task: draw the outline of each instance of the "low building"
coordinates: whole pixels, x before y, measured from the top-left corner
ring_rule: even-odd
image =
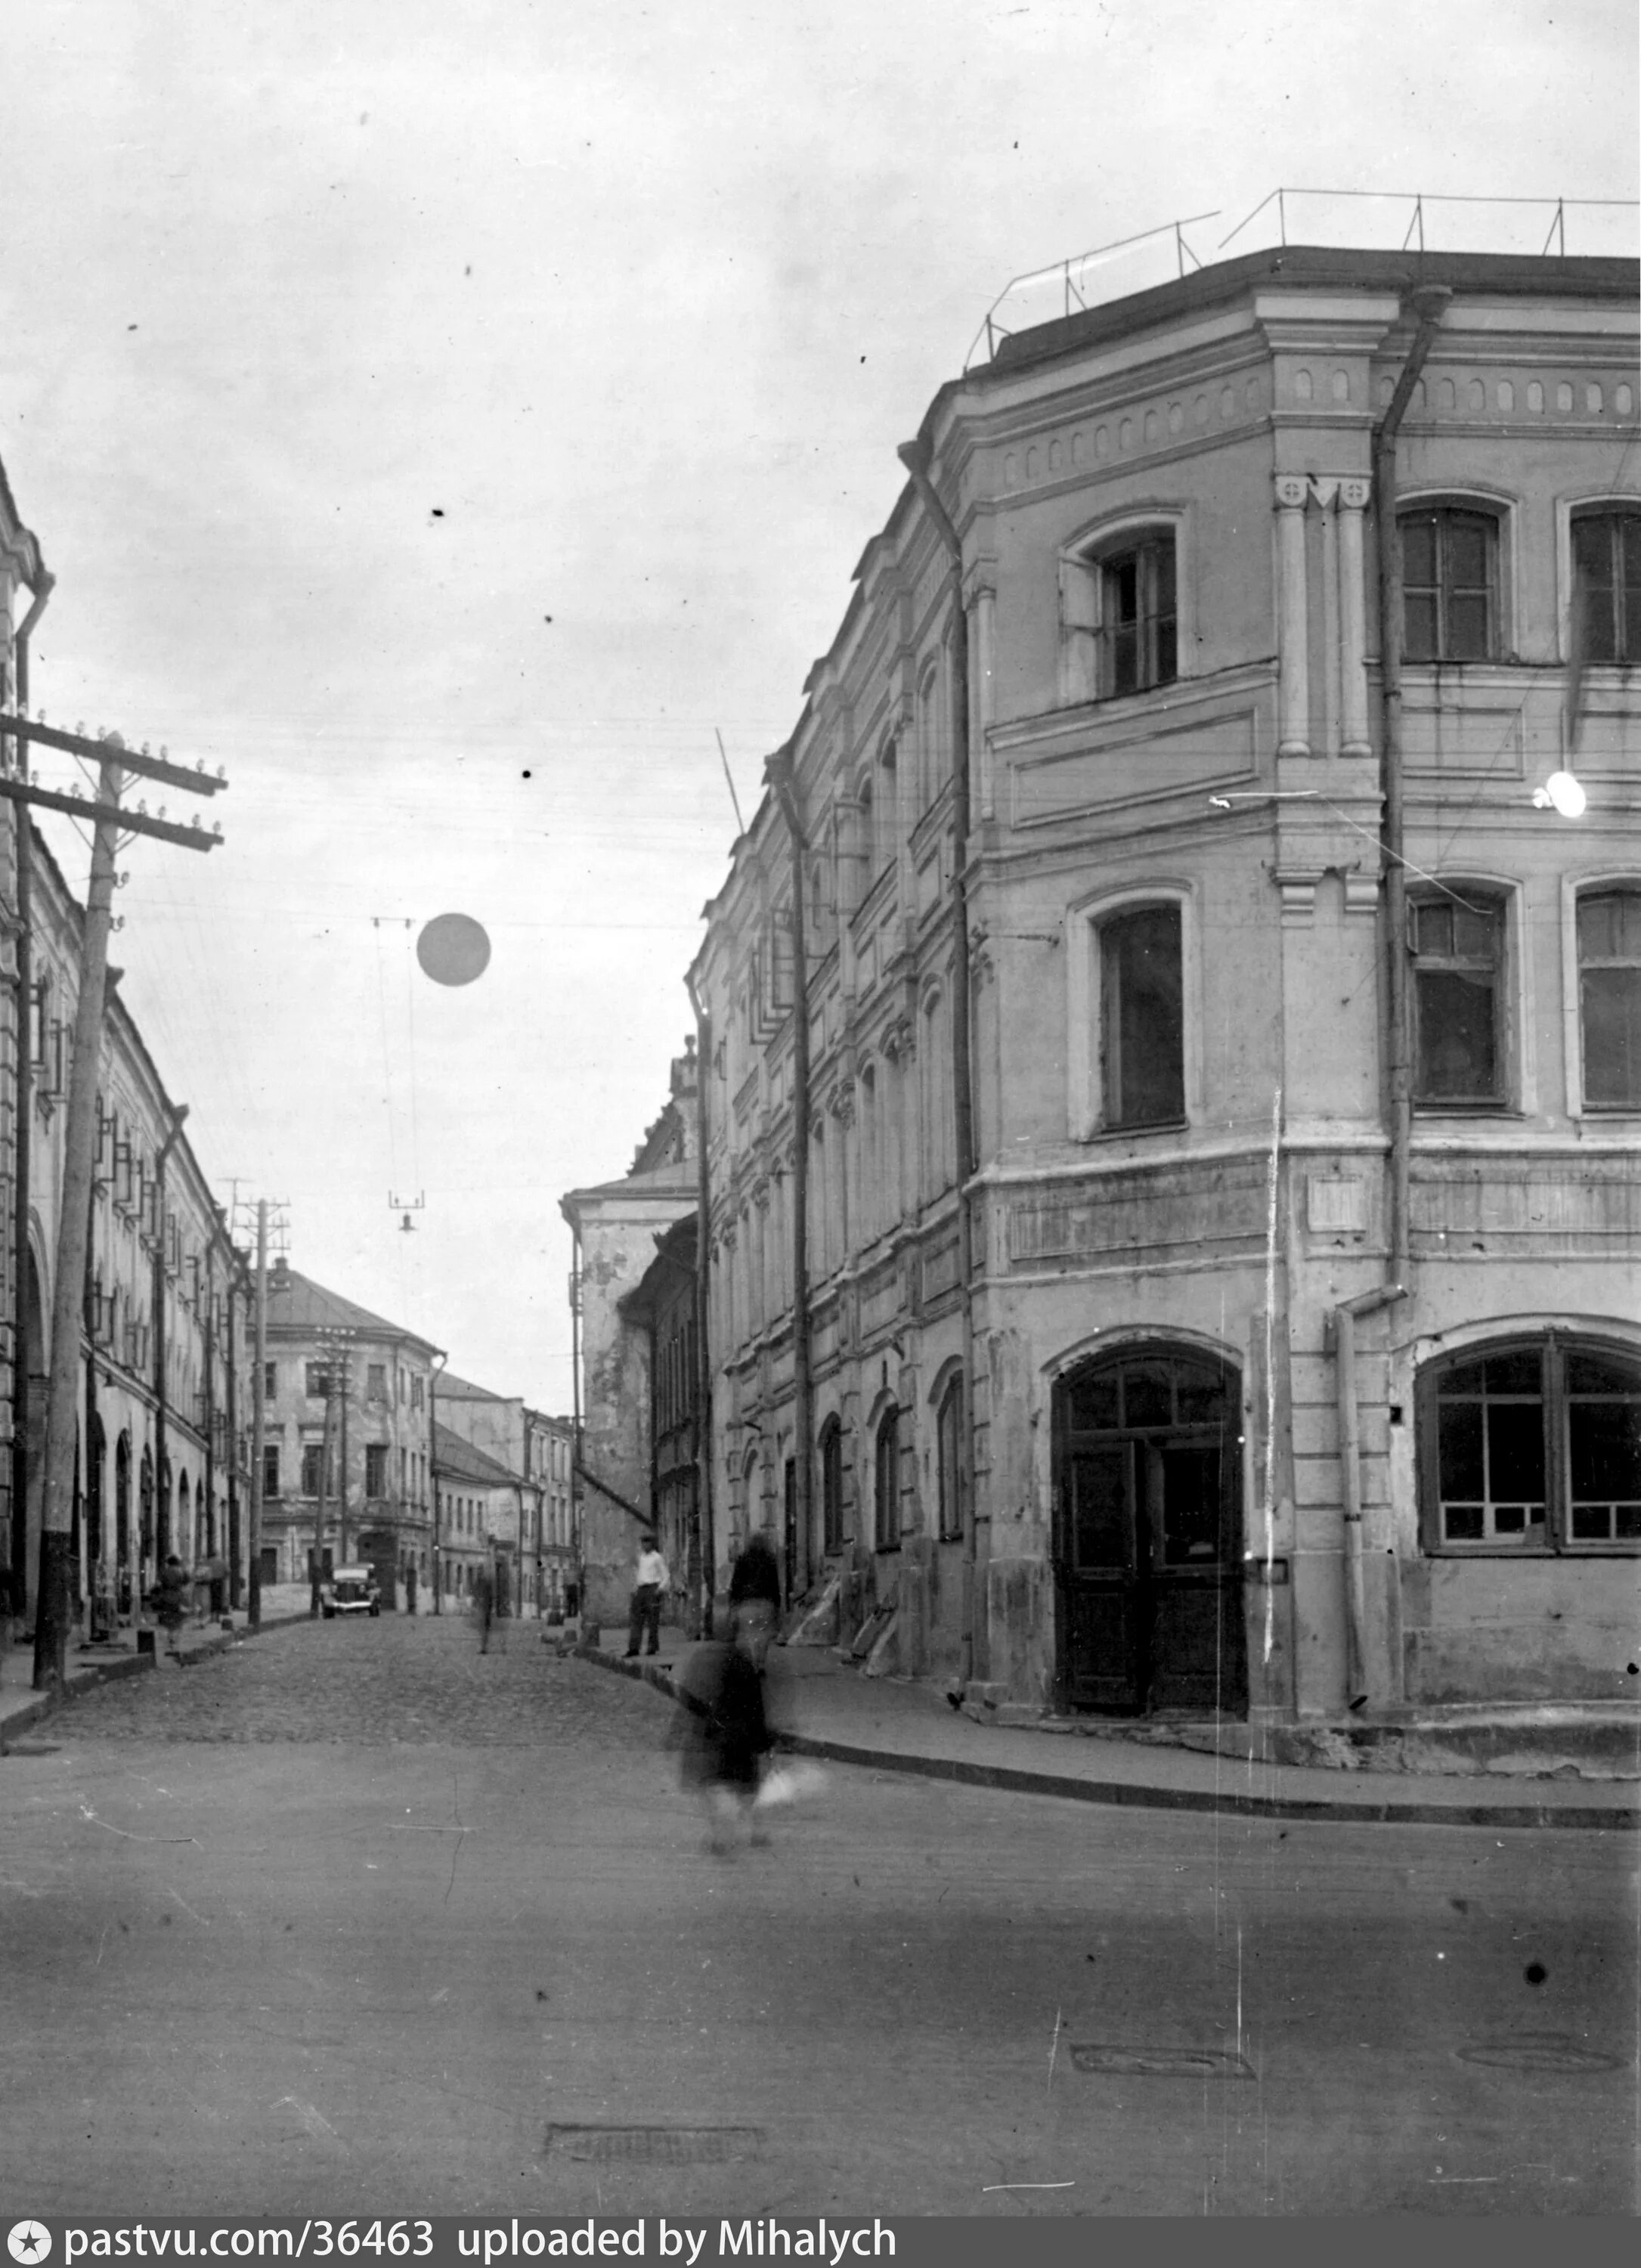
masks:
[[[396,1605],[408,1566],[415,1565],[419,1587],[430,1583],[432,1563],[432,1380],[440,1352],[429,1342],[302,1275],[280,1257],[269,1272],[264,1373],[258,1383],[264,1403],[262,1578],[265,1582],[305,1582],[335,1565],[367,1561],[375,1570],[385,1609]]]
[[[488,1455],[513,1476],[519,1491],[517,1602],[520,1613],[539,1614],[563,1610],[566,1586],[575,1580],[569,1514],[570,1429],[529,1407],[520,1397],[503,1395],[446,1371],[438,1379],[436,1404],[438,1422]]]
[[[437,1419],[434,1426],[433,1473],[438,1603],[470,1600],[481,1576],[489,1575],[497,1611],[512,1615],[534,1609],[529,1590],[534,1571],[528,1554],[531,1525],[526,1503],[533,1493],[524,1478]]]

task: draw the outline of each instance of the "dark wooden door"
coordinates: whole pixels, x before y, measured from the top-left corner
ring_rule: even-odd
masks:
[[[1247,1698],[1241,1587],[1240,1381],[1233,1369],[1199,1355],[1152,1346],[1105,1359],[1059,1382],[1054,1407],[1057,1683],[1063,1707],[1117,1714],[1244,1714]]]

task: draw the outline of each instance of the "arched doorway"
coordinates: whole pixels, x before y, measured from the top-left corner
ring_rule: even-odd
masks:
[[[116,1444],[114,1467],[115,1533],[116,1557],[121,1563],[129,1564],[134,1557],[131,1527],[130,1478],[131,1449],[129,1432],[122,1431]]]
[[[1247,1705],[1242,1590],[1240,1376],[1235,1366],[1203,1351],[1150,1342],[1093,1359],[1056,1382],[1053,1399],[1056,1680],[1062,1706],[1116,1714],[1244,1715]]]
[[[141,1557],[144,1565],[157,1569],[165,1555],[161,1539],[157,1536],[155,1524],[155,1486],[154,1468],[151,1449],[145,1446],[141,1462],[139,1486],[140,1538]]]

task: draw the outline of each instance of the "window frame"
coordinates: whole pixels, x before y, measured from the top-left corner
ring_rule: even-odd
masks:
[[[897,1402],[889,1401],[872,1427],[873,1524],[873,1549],[879,1554],[899,1550],[901,1542],[901,1410]]]
[[[843,1499],[843,1436],[841,1420],[835,1414],[823,1423],[819,1441],[821,1490],[823,1555],[829,1557],[840,1555],[847,1546]]]
[[[1574,530],[1578,523],[1599,519],[1632,519],[1641,522],[1641,496],[1601,492],[1592,496],[1564,498],[1557,504],[1558,622],[1559,658],[1568,666],[1574,662],[1574,622],[1578,588]],[[1585,667],[1600,671],[1626,671],[1641,666],[1641,618],[1630,630],[1633,659],[1585,658]]]
[[[1498,501],[1477,494],[1438,492],[1398,497],[1395,525],[1402,568],[1402,621],[1401,625],[1403,660],[1409,669],[1481,666],[1499,662],[1514,649],[1514,639],[1505,635],[1510,615],[1506,594],[1505,574],[1507,513]],[[1488,612],[1483,652],[1460,656],[1449,652],[1449,608],[1454,591],[1444,569],[1447,530],[1459,524],[1472,524],[1484,530],[1488,572],[1484,590]],[[1413,522],[1434,520],[1439,534],[1436,583],[1416,587],[1434,593],[1437,605],[1437,651],[1431,654],[1414,654],[1408,625],[1408,608],[1411,593],[1407,571],[1406,530]]]
[[[1569,1406],[1571,1400],[1591,1398],[1573,1392],[1566,1384],[1567,1359],[1581,1355],[1626,1363],[1635,1369],[1641,1399],[1641,1348],[1610,1335],[1555,1324],[1499,1334],[1444,1348],[1418,1366],[1414,1380],[1418,1521],[1421,1548],[1426,1557],[1447,1558],[1532,1559],[1634,1558],[1641,1554],[1641,1538],[1572,1536],[1571,1462]],[[1531,1524],[1523,1529],[1523,1541],[1503,1540],[1496,1534],[1474,1539],[1444,1535],[1437,1412],[1441,1379],[1454,1370],[1529,1351],[1539,1354],[1544,1451],[1544,1517],[1541,1541],[1534,1541]]]
[[[1582,971],[1578,934],[1578,909],[1583,899],[1622,892],[1641,893],[1641,870],[1632,867],[1613,871],[1601,871],[1562,877],[1562,939],[1564,1052],[1567,1116],[1576,1119],[1593,1117],[1605,1124],[1631,1117],[1641,1117],[1641,1101],[1634,1105],[1586,1103]]]
[[[1527,1068],[1524,1060],[1525,1004],[1519,996],[1520,978],[1518,922],[1519,885],[1495,877],[1438,877],[1435,884],[1421,884],[1407,892],[1407,932],[1409,1080],[1413,1111],[1424,1117],[1517,1116],[1527,1107]],[[1497,917],[1498,946],[1493,990],[1494,1049],[1498,1070],[1498,1092],[1490,1097],[1425,1095],[1421,1090],[1421,1055],[1424,1013],[1419,980],[1418,917],[1424,909],[1445,906],[1480,912],[1484,906]],[[1447,956],[1430,955],[1427,965],[1431,974],[1464,968],[1468,960],[1455,951]]]
[[[937,1486],[937,1540],[946,1543],[960,1542],[967,1531],[967,1479],[963,1437],[966,1412],[965,1378],[960,1366],[954,1366],[945,1381],[938,1385],[935,1409]]]
[[[1059,554],[1059,705],[1100,704],[1145,698],[1189,676],[1196,647],[1187,506],[1160,502],[1138,504],[1118,519],[1107,519],[1079,533]],[[1173,559],[1173,669],[1149,678],[1141,671],[1136,684],[1119,689],[1113,681],[1107,578],[1120,561],[1159,549],[1166,538]]]
[[[1203,1112],[1203,982],[1199,940],[1200,916],[1195,884],[1181,878],[1162,876],[1073,903],[1066,914],[1067,1026],[1068,1135],[1075,1142],[1142,1140],[1179,1134],[1201,1123]],[[1160,905],[1177,905],[1180,918],[1182,1116],[1135,1125],[1113,1122],[1107,1109],[1103,1019],[1106,989],[1101,933],[1120,917]]]

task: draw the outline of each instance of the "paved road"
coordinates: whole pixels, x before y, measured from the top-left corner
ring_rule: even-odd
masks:
[[[810,1808],[778,1816],[771,1849],[711,1859],[663,1743],[669,1708],[648,1689],[548,1653],[525,1626],[484,1659],[464,1624],[387,1619],[298,1625],[203,1664],[107,1688],[35,1729],[0,1766],[0,2169],[11,2218],[26,2212],[415,2213],[1212,2213],[1624,2211],[1634,2205],[1636,1897],[1630,1839],[1605,1834],[1302,1824],[1101,1809],[841,1767]],[[1184,2068],[1125,2069],[1114,2047]]]

